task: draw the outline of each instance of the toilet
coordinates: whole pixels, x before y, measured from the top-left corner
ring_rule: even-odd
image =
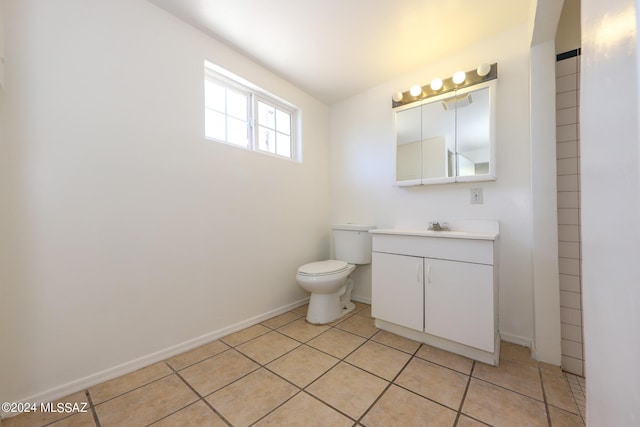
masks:
[[[297,271],[296,280],[302,288],[311,293],[306,320],[310,323],[321,324],[333,322],[351,311],[355,308],[355,304],[351,302],[351,292],[353,288],[353,280],[349,277],[358,265],[370,264],[372,254],[371,237],[368,231],[376,227],[369,225],[345,224],[337,224],[332,226],[332,234],[335,259],[309,263],[301,266]]]

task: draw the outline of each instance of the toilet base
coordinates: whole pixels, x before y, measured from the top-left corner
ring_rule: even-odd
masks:
[[[342,316],[343,316],[349,313],[354,310],[356,306],[355,305],[353,302],[348,302],[346,306],[342,308]]]
[[[340,298],[341,296],[339,292],[335,294],[312,294],[310,298],[306,319],[308,323],[317,324],[325,324],[334,322],[355,309],[355,304],[349,300],[346,304],[341,304]]]

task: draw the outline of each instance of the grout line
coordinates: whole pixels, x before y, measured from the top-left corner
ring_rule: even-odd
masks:
[[[538,371],[543,397],[545,409],[547,420],[549,427],[552,427],[552,425],[550,413],[549,406],[546,395],[543,378],[542,372],[542,368],[538,365]]]
[[[370,340],[370,338],[366,339],[366,338],[348,331],[346,331],[335,327],[342,322],[337,321],[326,330],[319,334],[305,341],[301,341],[295,338],[289,336],[277,330],[293,322],[293,321],[272,330],[299,343],[298,346],[284,354],[264,364],[258,362],[252,359],[248,356],[240,352],[242,354],[256,363],[260,365],[260,367],[275,375],[298,389],[298,391],[292,396],[251,424],[253,425],[266,417],[284,405],[289,401],[302,392],[326,406],[343,415],[349,419],[353,420],[357,423],[353,417],[345,413],[306,391],[307,387],[314,383],[334,368],[338,364],[341,362],[349,363],[343,360],[363,345]],[[303,346],[322,352],[333,358],[338,360],[338,362],[332,366],[320,376],[304,387],[300,387],[281,375],[267,367],[268,364],[293,351]],[[334,328],[343,332],[351,334],[365,339],[365,341],[341,359],[323,351],[315,348],[307,344],[310,341]],[[344,321],[358,314],[362,309],[359,311],[353,313],[342,321]],[[370,374],[367,370],[362,370]],[[228,383],[225,387],[229,385]]]
[[[467,382],[457,413],[454,423],[454,427],[456,427],[458,424],[460,417],[462,414],[462,410],[470,385],[471,380],[473,377],[473,373],[476,363],[475,359],[472,363],[472,366],[470,371],[468,375],[468,379]]]
[[[239,381],[259,370],[263,367],[263,365],[247,356],[234,348],[229,350],[232,350],[239,354],[243,357],[248,359],[259,366],[253,369],[242,375],[236,379],[216,389],[207,394],[206,396],[209,396],[225,388],[226,387]],[[183,378],[180,376],[179,374],[180,378]],[[183,379],[183,381],[187,381]],[[178,372],[175,373],[178,374]]]
[[[259,323],[244,329],[242,329],[232,334],[217,339],[226,345],[227,345],[231,348],[235,348],[246,343],[253,341],[273,331],[272,329]],[[235,345],[233,345],[229,343],[224,341],[224,339],[237,333],[239,333],[255,326],[261,326],[267,329],[267,331],[263,333],[261,333],[247,340],[242,342]]]
[[[101,424],[98,417],[97,413],[95,409],[95,406],[92,399],[90,394],[89,389],[85,389],[85,394],[89,403],[94,421],[96,425],[96,427],[101,427]]]
[[[565,378],[567,381],[574,402],[578,410],[578,414],[583,423],[586,424],[586,413],[583,413],[582,407],[577,400],[576,393],[580,393],[584,396],[586,401],[586,394],[581,385],[578,376],[574,374],[569,373],[565,373]],[[571,383],[575,383],[575,386],[580,390],[575,390],[573,384]],[[572,379],[572,381],[569,381],[570,376]],[[585,409],[586,412],[586,406]]]
[[[181,376],[179,372],[174,370],[174,374],[190,389],[197,395],[202,402],[206,405],[217,415],[229,426],[232,427],[234,426],[217,410],[193,387],[189,383],[188,381]],[[189,405],[185,406],[185,408],[197,402],[191,402]],[[178,412],[177,410],[173,413]],[[185,409],[181,408],[180,410]],[[174,369],[170,367],[172,370]]]
[[[391,386],[395,385],[399,387],[395,382],[397,379],[411,362],[414,358],[422,346],[423,345],[419,345],[416,349],[411,356],[404,365],[393,378],[392,381],[384,380],[389,382],[380,394],[363,413],[357,420],[359,424],[362,420],[371,410],[386,393]],[[368,374],[376,375],[374,374],[365,370]],[[363,345],[371,339],[370,337]],[[378,333],[376,332],[372,337]]]
[[[350,420],[354,421],[354,427],[358,423],[356,419],[352,416],[347,414],[331,405],[305,390],[301,390],[301,392],[314,399],[321,403],[323,405],[328,407],[346,417]]]
[[[475,377],[473,377],[475,380],[484,382],[485,383],[490,384],[501,389],[506,390],[519,395],[535,401],[540,403],[544,403],[544,401],[521,392],[507,387],[481,378]]]
[[[98,406],[115,399],[123,396],[134,391],[150,385],[166,378],[173,374],[173,368],[170,367],[166,361],[161,361],[144,367],[130,373],[122,375],[111,380],[106,381],[102,383],[97,384],[92,387],[106,383],[132,374],[138,371],[159,363],[165,363],[169,368],[172,372],[165,375],[162,375],[149,381],[145,383],[129,389],[102,401],[96,405]]]
[[[249,426],[252,426],[269,416],[269,415],[273,413],[283,406],[288,402],[298,395],[303,392],[300,388],[296,386],[299,390],[291,396],[280,404],[278,405],[256,420],[249,424]]]
[[[322,404],[343,415],[357,424],[357,420],[314,395],[308,392],[306,389],[325,375],[341,362],[344,362],[359,369],[373,375],[372,373],[351,364],[345,360],[350,355],[369,341],[371,338],[366,338],[348,331],[346,331],[335,327],[341,323],[337,321],[332,325],[328,329],[317,335],[303,342],[288,336],[281,332],[275,329],[273,330],[296,341],[300,342],[300,345],[286,353],[287,354],[303,346],[318,351],[331,357],[337,360],[337,362],[311,382],[305,386],[301,387],[291,382],[291,381],[270,369],[265,365],[260,364],[262,368],[272,373],[287,382],[298,388],[298,392],[270,411],[259,419],[255,421],[252,425],[263,419],[284,405],[289,401],[302,392],[318,401]],[[339,358],[307,344],[312,340],[333,329],[335,329],[365,339],[365,341],[359,345],[357,347],[342,358]],[[355,313],[343,320],[344,321],[358,314],[361,310]],[[283,356],[283,355],[273,360],[276,360]],[[271,360],[267,364],[272,362]]]
[[[165,360],[164,362],[174,371],[181,371],[192,367],[193,366],[210,359],[222,354],[234,348],[223,342],[218,339],[202,345],[207,345],[217,341],[223,345],[227,347],[219,352],[207,356],[194,362],[176,369],[171,366],[170,360],[174,358],[173,357]],[[179,355],[173,356],[175,357],[189,352],[188,350],[187,352],[178,354]],[[189,350],[192,351],[198,349],[199,347]]]

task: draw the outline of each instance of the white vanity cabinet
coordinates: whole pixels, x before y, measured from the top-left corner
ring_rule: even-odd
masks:
[[[412,329],[422,331],[424,327],[424,317],[423,313],[424,295],[423,277],[424,265],[423,258],[373,251],[372,256],[372,316]]]
[[[497,364],[499,356],[499,340],[497,328],[497,312],[496,233],[430,232],[392,229],[373,230],[372,279],[372,315],[376,320],[376,325],[380,328],[491,364]]]
[[[476,264],[456,261],[433,259],[426,259],[424,311],[425,323],[425,332],[437,336],[490,352],[494,350],[494,334],[493,267],[489,265]]]

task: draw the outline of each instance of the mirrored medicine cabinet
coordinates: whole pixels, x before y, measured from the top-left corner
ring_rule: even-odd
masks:
[[[496,83],[495,79],[475,84],[394,108],[396,136],[396,186],[406,186],[473,181],[496,180],[495,96]]]

